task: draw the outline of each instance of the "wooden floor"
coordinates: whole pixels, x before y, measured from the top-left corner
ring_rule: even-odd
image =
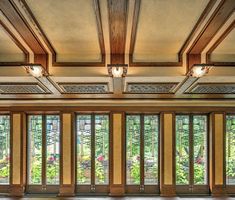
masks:
[[[40,199],[47,200],[57,200],[55,199],[62,200],[74,200],[72,199],[81,200],[146,200],[144,199],[149,200],[209,200],[213,199],[218,200],[222,199],[225,200],[235,200],[235,197],[218,197],[214,198],[210,197],[171,197],[173,198],[165,197],[75,197],[65,198],[53,197],[49,198],[43,197],[33,197],[15,198],[11,198],[1,197],[0,195],[0,200],[13,200],[17,199],[28,200],[42,200]]]

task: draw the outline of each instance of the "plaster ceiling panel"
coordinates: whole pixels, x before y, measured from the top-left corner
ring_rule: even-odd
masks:
[[[200,17],[202,13],[208,4],[209,0],[142,0],[140,7],[139,19],[137,29],[135,46],[134,51],[133,58],[135,62],[147,61],[148,62],[178,62],[178,53],[187,38]]]
[[[96,62],[101,61],[101,52],[99,44],[98,32],[96,20],[94,5],[92,0],[56,0],[25,0],[31,10],[36,19],[40,25],[43,31],[46,35],[56,52],[56,57],[58,62]]]
[[[21,49],[17,46],[5,30],[1,24],[0,25],[0,62],[23,62],[25,58],[25,56]]]
[[[235,30],[233,29],[227,36],[217,47],[212,53],[211,56],[211,61],[214,62],[235,62]]]

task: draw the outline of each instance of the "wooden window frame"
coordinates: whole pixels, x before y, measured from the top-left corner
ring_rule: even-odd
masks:
[[[78,112],[80,113],[75,113],[75,141],[76,141],[74,146],[75,150],[75,178],[75,192],[77,196],[92,195],[107,195],[109,194],[110,184],[110,178],[112,173],[111,162],[111,132],[112,128],[111,123],[111,116],[109,112]],[[95,182],[95,116],[97,116],[98,115],[106,115],[108,116],[109,124],[109,166],[109,183],[106,185],[96,185]],[[77,184],[77,129],[77,120],[78,116],[82,116],[83,115],[90,115],[91,117],[91,184],[81,185]]]
[[[159,113],[126,113],[125,116],[125,125],[124,123],[125,128],[125,132],[124,136],[125,140],[124,147],[125,157],[124,155],[125,165],[125,170],[127,162],[126,158],[127,142],[126,143],[127,138],[126,121],[126,117],[132,115],[136,116],[140,116],[140,139],[141,137],[140,144],[140,184],[138,185],[127,185],[126,180],[126,169],[125,172],[125,176],[124,174],[125,180],[125,192],[128,196],[128,194],[137,195],[159,195],[160,193],[160,117]],[[144,182],[144,134],[144,117],[147,116],[153,116],[151,115],[157,116],[158,120],[158,184],[154,185],[145,185]]]
[[[46,180],[46,153],[47,149],[46,142],[46,117],[49,116],[53,116],[55,115],[59,117],[60,125],[59,147],[60,149],[59,148],[60,155],[61,153],[61,143],[62,139],[61,128],[61,116],[57,113],[41,113],[43,114],[38,113],[34,114],[32,113],[28,113],[26,119],[26,130],[27,128],[26,145],[27,150],[26,152],[27,156],[26,157],[26,161],[27,165],[26,170],[26,185],[25,190],[27,194],[58,194],[59,192],[60,185],[61,181],[61,173],[60,175],[61,167],[60,165],[59,169],[59,181],[58,185],[47,185]],[[29,156],[29,149],[30,151],[29,144],[29,116],[42,116],[42,161],[41,166],[42,164],[42,169],[41,184],[34,185],[29,183],[29,172],[28,174],[29,168],[29,162],[28,164]],[[61,154],[60,156],[60,161],[62,157],[63,156]],[[59,166],[60,164],[62,162],[59,162]]]
[[[210,143],[209,139],[209,130],[210,126],[209,119],[209,115],[206,113],[186,113],[180,114],[182,113],[176,113],[175,116],[175,127],[176,125],[176,116],[189,116],[189,153],[190,151],[189,158],[189,184],[187,185],[177,185],[176,182],[176,159],[175,160],[174,166],[175,176],[175,182],[176,194],[183,195],[209,195],[210,193],[209,183],[210,179],[210,175],[209,171],[210,167],[209,152],[210,154],[209,147]],[[193,128],[193,117],[196,116],[206,116],[207,122],[207,171],[207,184],[205,185],[194,185],[194,169],[193,171],[194,159],[193,155],[194,147],[194,143],[193,135],[194,137]],[[174,156],[176,157],[176,137],[175,137],[174,146],[175,151],[175,155]],[[175,130],[175,136],[176,136],[176,128]]]

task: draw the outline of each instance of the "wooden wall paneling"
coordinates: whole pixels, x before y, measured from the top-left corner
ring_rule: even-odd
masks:
[[[171,112],[162,112],[160,116],[160,125],[161,129],[160,132],[160,163],[160,195],[163,196],[169,197],[174,196],[176,195],[175,186],[175,114]]]
[[[11,165],[10,169],[11,173],[10,184],[10,195],[13,196],[23,196],[25,191],[26,175],[26,117],[24,113],[22,112],[11,112],[11,155],[10,157],[11,161]]]
[[[125,143],[125,116],[124,112],[114,112],[110,114],[110,122],[111,126],[110,133],[110,151],[111,149],[110,156],[110,192],[109,196],[123,196],[125,193],[125,149],[124,151]]]
[[[211,140],[210,147],[210,185],[211,195],[214,196],[223,196],[226,194],[225,185],[225,157],[224,159],[225,143],[224,137],[225,131],[225,113],[223,112],[212,112],[210,116],[210,142]]]
[[[75,120],[74,122],[75,117],[73,112],[62,112],[61,115],[61,147],[60,154],[61,152],[60,167],[60,187],[59,196],[74,196],[75,194],[75,160],[74,151],[75,147],[74,132]]]

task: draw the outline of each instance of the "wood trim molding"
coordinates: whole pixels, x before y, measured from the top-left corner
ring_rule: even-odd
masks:
[[[52,65],[58,67],[68,66],[73,67],[85,67],[83,66],[90,67],[105,66],[105,48],[104,41],[102,24],[101,17],[99,0],[94,0],[93,2],[96,19],[98,34],[99,42],[101,53],[101,61],[99,62],[57,62],[56,55],[56,51],[44,32],[40,25],[33,14],[26,2],[25,0],[21,0],[21,1],[29,14],[30,19],[31,18],[35,25],[38,29],[41,34],[43,40],[47,46],[50,50],[52,54]]]
[[[111,64],[125,64],[125,49],[126,39],[127,19],[127,10],[129,1],[127,0],[108,0],[109,20],[109,26],[110,42],[111,60]]]
[[[234,31],[235,26],[235,22],[234,20],[231,24],[223,33],[218,39],[212,46],[206,54],[206,63],[212,64],[216,66],[235,66],[235,62],[215,62],[211,61],[211,55],[214,50],[218,47],[229,34],[233,29]]]
[[[3,13],[9,21],[15,28],[18,32],[22,38],[35,54],[35,56],[36,58],[39,53],[39,55],[44,54],[44,55],[48,53],[46,51],[45,49],[38,38],[32,30],[30,26],[25,19],[15,4],[13,0],[4,0],[0,1],[0,9],[1,9]],[[36,64],[42,64],[42,65],[46,70],[48,67],[47,62],[47,58],[45,55],[43,62],[41,59],[37,59],[34,61],[38,63]],[[46,62],[46,66],[45,64]]]
[[[24,58],[25,57],[23,62],[21,63],[22,62],[17,62],[18,64],[27,63],[29,62],[29,53],[25,48],[19,41],[16,37],[5,24],[4,22],[0,20],[0,24],[11,39],[24,54]],[[8,64],[13,65],[16,63],[14,62],[7,62]],[[5,63],[1,62],[0,62],[0,66],[3,66],[1,65]]]
[[[208,4],[201,15],[199,19],[195,25],[193,29],[184,43],[179,51],[178,56],[178,62],[134,62],[133,59],[134,48],[136,40],[136,36],[138,24],[139,15],[141,3],[141,0],[136,0],[135,3],[135,4],[132,27],[130,44],[129,59],[129,65],[135,67],[146,67],[144,66],[153,67],[163,67],[182,66],[183,62],[183,54],[189,44],[192,40],[201,24],[202,24],[206,17],[209,13],[213,6],[216,2],[216,0],[210,0]],[[187,62],[191,62],[193,61],[189,61]],[[191,58],[187,59],[190,60]]]

